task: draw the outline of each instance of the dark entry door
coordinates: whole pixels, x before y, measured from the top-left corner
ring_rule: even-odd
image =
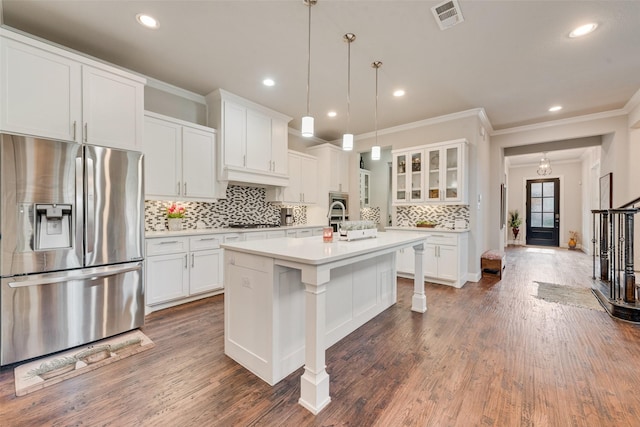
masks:
[[[527,245],[559,246],[559,178],[547,179],[527,180],[527,202],[526,231],[526,241]]]

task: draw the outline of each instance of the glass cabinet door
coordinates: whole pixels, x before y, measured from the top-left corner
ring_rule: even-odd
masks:
[[[410,182],[411,188],[410,197],[410,201],[415,202],[424,200],[423,191],[423,167],[422,163],[423,157],[423,151],[411,153],[411,171]]]
[[[393,166],[396,185],[394,197],[394,201],[400,202],[404,202],[408,201],[407,192],[407,173],[406,175],[408,155],[404,154],[396,155],[395,160]]]
[[[456,146],[445,149],[446,179],[446,186],[444,190],[445,192],[444,198],[448,201],[453,200],[457,200],[460,198],[459,191],[460,169],[460,148]]]
[[[428,161],[426,200],[429,201],[436,201],[441,199],[440,186],[441,162],[441,149],[434,149],[432,150],[426,150],[426,154]]]

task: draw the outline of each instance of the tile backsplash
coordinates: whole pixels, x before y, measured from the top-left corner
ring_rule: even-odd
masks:
[[[396,222],[395,226],[415,226],[416,222],[421,221],[432,221],[438,223],[440,226],[449,227],[457,220],[464,220],[466,224],[466,228],[469,228],[469,222],[470,214],[468,205],[426,205],[422,206],[398,206],[396,212]]]
[[[213,203],[199,202],[177,202],[175,203],[186,208],[186,214],[183,220],[183,227],[187,229],[196,228],[200,226],[211,228],[225,227],[231,224],[251,223],[274,224],[280,224],[280,209],[286,205],[272,204],[266,201],[266,192],[264,188],[229,185],[226,191],[226,198]],[[146,200],[145,205],[145,231],[155,231],[167,229],[166,208],[173,202],[169,201],[156,201]],[[291,206],[293,209],[295,225],[303,225],[307,223],[306,206]]]

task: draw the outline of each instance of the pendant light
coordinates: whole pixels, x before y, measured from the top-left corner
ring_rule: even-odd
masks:
[[[317,3],[317,0],[303,0],[303,2],[308,8],[308,52],[307,75],[307,112],[306,116],[302,117],[301,130],[302,137],[312,137],[314,134],[314,118],[310,114],[310,77],[311,39],[311,7]]]
[[[537,173],[539,175],[544,176],[549,175],[552,173],[552,169],[550,164],[550,160],[546,157],[546,152],[545,152],[542,157],[538,166]]]
[[[350,56],[350,48],[351,44],[356,38],[355,34],[351,33],[346,33],[343,38],[348,44],[348,66],[347,89],[347,132],[343,136],[343,140],[342,147],[344,151],[351,151],[353,148],[353,134],[349,133],[350,111]]]
[[[371,65],[375,70],[375,124],[375,143],[373,147],[372,145],[371,158],[373,160],[380,160],[381,156],[381,148],[378,144],[378,69],[384,64],[380,61],[374,61]]]

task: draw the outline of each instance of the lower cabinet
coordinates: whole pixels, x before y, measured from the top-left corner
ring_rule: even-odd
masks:
[[[149,312],[194,300],[201,297],[210,295],[223,289],[222,273],[223,265],[223,256],[220,244],[225,236],[217,234],[213,235],[153,238],[146,240],[146,298],[147,312]]]
[[[425,280],[435,283],[450,285],[459,288],[463,286],[466,281],[468,241],[468,233],[427,232],[428,239],[424,249],[423,262]],[[397,252],[396,265],[398,275],[413,277],[415,260],[413,248],[409,248]]]

